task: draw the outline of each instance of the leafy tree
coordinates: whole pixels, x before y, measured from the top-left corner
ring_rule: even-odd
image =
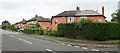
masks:
[[[120,23],[120,10],[116,10],[116,12],[114,12],[111,16],[116,19],[117,22]]]
[[[120,10],[118,10],[116,14],[116,17],[114,18],[116,18],[118,23],[120,23]]]
[[[2,22],[2,26],[10,26],[10,25],[9,21],[6,20]]]

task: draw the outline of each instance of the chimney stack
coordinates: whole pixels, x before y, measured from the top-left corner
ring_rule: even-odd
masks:
[[[104,6],[102,6],[102,14],[104,17]]]
[[[81,9],[77,6],[76,10],[79,11]]]
[[[80,9],[77,5],[76,10],[76,14],[79,14],[80,13]]]

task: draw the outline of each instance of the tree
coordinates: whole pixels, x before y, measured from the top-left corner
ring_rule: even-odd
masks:
[[[33,24],[35,23],[31,23],[26,26],[29,28],[40,28],[41,30],[41,27],[39,23]]]
[[[115,12],[111,15],[115,20],[116,18],[117,23],[120,23],[120,10],[116,10],[116,12]]]
[[[114,18],[116,18],[118,23],[120,23],[120,10],[118,10],[116,14],[116,17]]]
[[[2,22],[2,26],[10,26],[10,25],[9,21],[6,20]]]

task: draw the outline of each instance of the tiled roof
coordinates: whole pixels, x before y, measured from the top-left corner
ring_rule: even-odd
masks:
[[[22,24],[26,24],[27,22],[27,21],[23,19],[21,22]]]
[[[34,17],[28,20],[29,21],[33,21],[37,20],[39,22],[46,21],[50,22],[50,19],[48,18],[44,18],[40,16],[36,16],[38,17]]]
[[[71,10],[73,11],[65,11],[55,16],[52,17],[63,16],[89,16],[98,15],[103,16],[101,14],[92,10],[81,10],[78,12],[75,10]]]
[[[23,19],[22,21],[15,23],[16,24],[21,24],[19,23],[26,24],[27,22],[27,21]]]

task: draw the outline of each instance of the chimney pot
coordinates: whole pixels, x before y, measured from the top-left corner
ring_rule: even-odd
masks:
[[[104,17],[104,6],[102,6],[102,14]]]
[[[38,16],[39,15],[35,15],[36,19]]]

